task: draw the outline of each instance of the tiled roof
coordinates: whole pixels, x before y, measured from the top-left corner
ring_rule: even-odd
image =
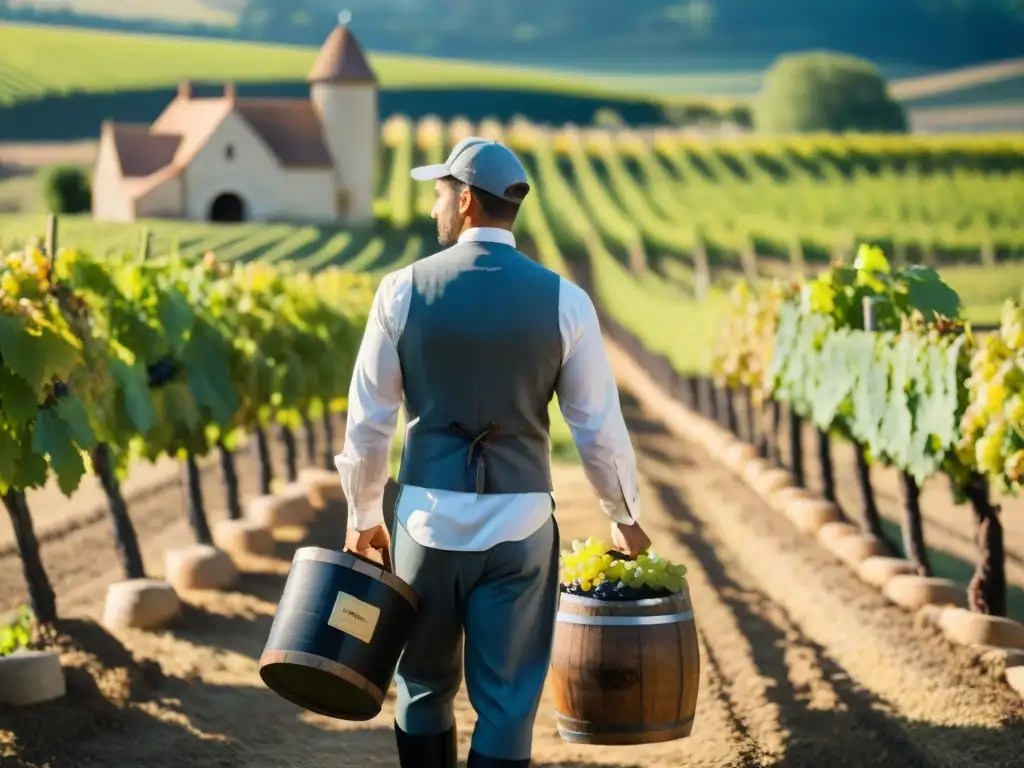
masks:
[[[324,44],[307,78],[309,82],[377,83],[377,79],[357,39],[346,26],[340,25],[334,29]]]
[[[235,109],[266,143],[284,167],[333,167],[333,160],[324,142],[321,119],[312,102],[305,100],[271,100],[255,99],[236,101]]]
[[[122,175],[127,178],[142,178],[150,175],[170,164],[174,158],[182,139],[180,135],[152,133],[149,126],[128,124],[109,124]]]

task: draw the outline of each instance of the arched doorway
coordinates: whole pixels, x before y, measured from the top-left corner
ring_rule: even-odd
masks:
[[[233,193],[223,193],[214,200],[210,208],[209,219],[216,222],[240,222],[246,220],[246,215],[245,204],[241,197]]]

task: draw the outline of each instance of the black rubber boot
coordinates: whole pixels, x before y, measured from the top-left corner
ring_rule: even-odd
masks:
[[[405,733],[396,723],[394,727],[401,768],[454,768],[458,767],[456,727],[438,735],[420,736]]]
[[[522,760],[512,760],[502,759],[484,756],[474,751],[470,751],[467,762],[466,768],[531,768],[531,759],[527,758]]]

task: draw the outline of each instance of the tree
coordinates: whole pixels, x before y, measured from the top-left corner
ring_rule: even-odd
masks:
[[[868,61],[851,56],[822,52],[780,56],[767,73],[755,109],[755,126],[760,133],[839,132],[906,132],[907,120],[903,107],[889,96],[885,81],[876,67]]]
[[[72,214],[88,212],[91,208],[91,192],[88,174],[83,170],[75,166],[59,165],[50,168],[44,179],[43,186],[44,199],[49,211],[58,214]]]

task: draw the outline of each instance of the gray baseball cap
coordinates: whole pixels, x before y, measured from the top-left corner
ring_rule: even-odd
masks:
[[[512,151],[499,142],[477,137],[468,137],[457,144],[443,164],[416,167],[411,170],[411,177],[418,181],[431,181],[449,176],[510,202],[521,203],[529,189],[526,173],[521,163]]]

